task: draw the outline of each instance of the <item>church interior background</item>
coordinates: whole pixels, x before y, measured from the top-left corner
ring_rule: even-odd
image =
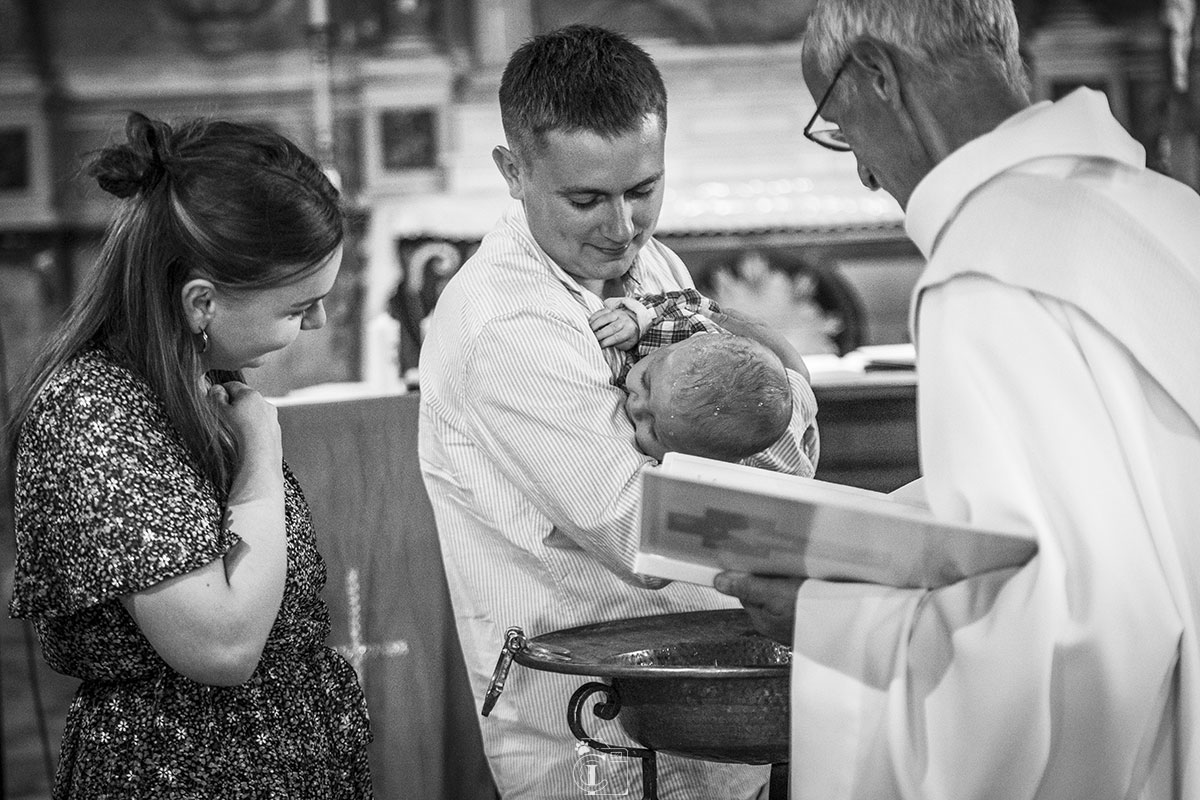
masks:
[[[572,22],[593,22],[625,31],[647,48],[661,67],[670,97],[666,196],[658,235],[685,257],[701,288],[732,307],[754,310],[788,335],[803,353],[838,358],[862,346],[906,343],[909,292],[923,264],[904,234],[897,204],[860,186],[853,158],[809,145],[800,134],[815,105],[801,80],[799,39],[812,0],[106,0],[0,0],[0,399],[72,297],[102,237],[112,201],[76,175],[83,155],[120,135],[127,109],[171,120],[201,115],[264,123],[295,139],[336,175],[351,209],[350,247],[329,304],[329,321],[251,377],[268,396],[298,398],[334,386],[413,394],[419,389],[420,322],[436,301],[437,291],[493,224],[508,197],[489,154],[503,139],[495,98],[508,53],[531,35]],[[1116,115],[1145,146],[1153,166],[1200,187],[1197,105],[1187,0],[1017,0],[1035,98],[1057,98],[1080,84],[1104,89]],[[337,632],[368,684],[377,738],[372,751],[378,797],[489,797],[489,780],[479,758],[471,699],[463,696],[451,624],[443,623],[436,638],[371,632],[369,615],[421,618],[396,599],[396,585],[366,586],[356,567],[330,580],[331,608],[346,621]],[[1,620],[4,766],[0,797],[43,798],[72,681],[41,667],[23,623]],[[372,507],[370,518],[358,519],[354,493],[370,490],[316,476],[317,494],[330,484],[332,527],[408,525],[428,508]],[[381,462],[372,479],[389,481],[398,503],[422,491],[411,470],[416,457],[411,430],[403,429],[374,444]],[[6,607],[11,585],[11,501],[5,456],[0,462],[0,592]],[[329,472],[363,455],[360,446],[295,445],[288,458],[307,459]],[[388,539],[386,556],[412,560],[404,580],[440,571],[435,548],[408,552]],[[353,420],[370,437],[391,412],[367,410]],[[398,674],[363,672],[367,663],[414,661]],[[419,708],[396,701],[407,692],[436,696]],[[323,424],[299,407],[290,425]],[[444,602],[441,584],[429,587],[431,602]],[[427,673],[440,669],[450,677],[430,682]]]

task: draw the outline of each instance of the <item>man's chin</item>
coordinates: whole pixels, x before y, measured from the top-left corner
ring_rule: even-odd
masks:
[[[609,277],[615,278],[620,277],[628,272],[636,258],[640,248],[635,246],[631,246],[619,255],[614,255],[611,259],[606,259],[602,262]]]

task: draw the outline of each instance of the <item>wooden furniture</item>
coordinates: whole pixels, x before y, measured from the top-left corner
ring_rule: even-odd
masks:
[[[495,792],[482,751],[475,701],[469,688],[442,566],[433,515],[422,483],[417,456],[418,395],[394,395],[306,401],[278,400],[285,459],[299,479],[312,510],[319,549],[327,563],[328,581],[323,596],[330,609],[332,631],[328,641],[355,665],[366,694],[374,739],[369,751],[375,795],[380,798],[426,797],[494,800]]]
[[[328,564],[329,581],[324,594],[334,623],[330,643],[343,651],[358,668],[367,695],[375,738],[371,751],[376,793],[379,797],[426,796],[485,800],[493,791],[479,740],[478,717],[463,665],[439,553],[433,517],[419,472],[417,441],[419,394],[409,394],[279,403],[286,459],[300,480],[312,509],[320,549]],[[818,478],[887,492],[918,476],[914,377],[910,371],[814,376],[822,438]]]
[[[419,395],[409,394],[279,404],[286,459],[300,480],[310,504],[329,578],[324,594],[334,623],[329,643],[342,649],[360,670],[368,700],[375,740],[370,749],[377,797],[453,797],[465,800],[492,800],[495,795],[479,741],[478,718],[462,661],[439,554],[432,512],[420,476],[416,452]],[[814,376],[822,443],[818,478],[887,491],[917,477],[915,383],[911,373],[869,373],[858,375]],[[55,748],[67,700],[76,682],[53,674],[39,662],[44,692],[63,683],[65,688],[46,698]],[[7,621],[3,680],[14,696],[26,690],[21,658],[8,658],[21,650],[16,622]],[[9,752],[21,772],[35,778],[41,763],[31,737],[22,735],[23,750]]]
[[[886,371],[830,376],[814,375],[813,386],[818,402],[818,423],[821,439],[821,448],[817,474],[819,479],[881,491],[890,491],[919,477],[915,374],[907,371]]]

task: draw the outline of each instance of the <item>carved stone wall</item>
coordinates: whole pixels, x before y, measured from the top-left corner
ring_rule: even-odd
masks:
[[[622,30],[645,44],[662,69],[672,99],[667,158],[670,191],[660,227],[664,233],[696,238],[723,231],[731,248],[739,237],[795,237],[807,220],[826,219],[852,247],[870,237],[857,224],[895,221],[899,212],[887,197],[860,188],[852,158],[805,145],[800,131],[814,107],[800,78],[798,41],[812,0],[106,0],[0,0],[0,223],[0,231],[50,235],[71,286],[110,211],[107,197],[73,177],[82,154],[119,135],[125,108],[171,118],[203,114],[266,123],[327,158],[365,223],[362,275],[348,277],[361,322],[383,313],[395,280],[397,239],[436,235],[469,242],[487,228],[507,194],[490,158],[491,148],[503,140],[495,94],[507,54],[533,33],[573,22],[593,22]],[[1195,57],[1187,93],[1169,91],[1165,35],[1156,4],[1133,0],[1016,0],[1037,97],[1054,97],[1081,83],[1107,89],[1118,116],[1145,145],[1154,165],[1194,184],[1200,183]],[[315,5],[327,12],[328,69],[317,69],[311,21]],[[356,376],[361,364],[331,365],[325,379]],[[27,10],[40,10],[40,39],[29,36]],[[321,358],[351,358],[349,349],[331,347]],[[318,115],[317,89],[323,89],[329,113]],[[294,376],[281,374],[277,386],[284,391]],[[318,147],[331,131],[332,148]]]
[[[537,0],[535,7],[537,29],[545,31],[576,21],[607,26],[639,38],[661,38],[683,44],[737,44],[788,41],[798,38],[813,4],[812,0],[587,0]]]

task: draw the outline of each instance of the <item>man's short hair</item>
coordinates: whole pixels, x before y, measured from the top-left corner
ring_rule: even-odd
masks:
[[[988,58],[1013,88],[1024,90],[1028,85],[1028,78],[1018,49],[1019,33],[1013,0],[820,0],[809,17],[803,45],[823,72],[830,75],[845,57],[850,45],[861,36],[871,36],[890,44],[911,56],[914,62],[933,72],[956,73],[960,65]]]
[[[513,53],[504,71],[499,91],[502,124],[510,147],[517,151],[540,147],[548,130],[589,131],[610,138],[641,129],[647,116],[656,115],[665,131],[667,95],[662,78],[649,54],[622,35],[596,26],[572,25],[530,39]]]
[[[676,390],[674,414],[684,423],[680,441],[673,442],[682,452],[727,461],[737,461],[770,447],[785,433],[792,416],[793,404],[791,385],[779,359],[765,347],[750,338],[724,333],[696,334],[675,346],[695,347],[698,351],[689,361],[680,382],[687,387],[685,391]]]

